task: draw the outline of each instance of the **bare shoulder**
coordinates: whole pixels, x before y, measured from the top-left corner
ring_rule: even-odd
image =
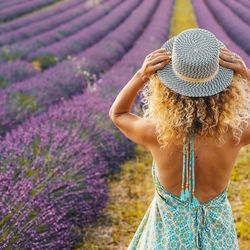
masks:
[[[248,120],[248,126],[245,127],[241,137],[241,139],[240,143],[242,146],[243,147],[249,144],[250,144],[250,117]]]
[[[250,117],[248,120],[248,126],[244,126],[244,129],[240,139],[240,143],[236,145],[233,133],[232,128],[229,126],[224,138],[228,147],[233,148],[231,147],[239,149],[249,144],[250,144]],[[155,148],[159,148],[159,143],[157,139],[156,130],[156,126],[153,122],[149,121],[148,122],[148,128],[147,133],[148,132],[152,135],[151,138],[151,143],[150,147]],[[209,140],[207,141],[211,143],[211,145],[215,145],[216,143],[216,138],[212,137],[211,137],[207,139]],[[196,140],[201,141],[199,142],[204,142],[204,138],[202,137],[196,136]],[[175,145],[174,140],[171,144]]]
[[[243,131],[240,137],[240,141],[239,144],[235,145],[236,142],[235,137],[234,137],[232,128],[229,126],[228,125],[228,130],[226,134],[225,135],[226,140],[227,140],[230,145],[234,145],[241,148],[249,144],[250,144],[250,118],[248,119],[248,123],[247,127],[245,124],[243,127]]]

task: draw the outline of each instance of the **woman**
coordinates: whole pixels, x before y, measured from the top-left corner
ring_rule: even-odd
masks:
[[[231,207],[227,197],[227,191],[236,158],[241,148],[250,143],[249,104],[250,73],[240,56],[225,48],[224,44],[208,31],[203,29],[189,29],[170,39],[163,44],[162,48],[154,51],[146,57],[141,67],[118,95],[110,110],[110,118],[123,134],[136,143],[148,148],[152,154],[153,160],[152,174],[156,188],[155,196],[129,245],[128,249],[239,249]],[[129,111],[138,92],[146,82],[150,83],[143,89],[144,117],[140,118]]]

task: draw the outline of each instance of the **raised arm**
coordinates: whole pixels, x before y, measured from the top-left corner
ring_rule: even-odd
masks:
[[[243,78],[247,80],[250,85],[250,69],[247,68],[244,62],[240,56],[225,48],[221,48],[220,54],[220,58],[219,63],[221,66],[229,68],[234,70],[236,74],[240,74]],[[242,147],[247,145],[250,144],[250,117],[248,120],[248,127],[246,127],[242,134],[240,143],[242,146]],[[232,56],[235,56],[235,59],[233,60],[232,61]]]

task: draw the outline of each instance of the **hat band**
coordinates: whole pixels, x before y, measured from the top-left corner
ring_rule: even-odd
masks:
[[[176,71],[176,69],[175,69],[173,64],[172,63],[172,67],[175,74],[180,78],[185,81],[194,82],[199,82],[201,83],[209,81],[213,79],[217,74],[219,70],[219,67],[217,67],[216,71],[210,76],[206,78],[190,78],[183,75]]]

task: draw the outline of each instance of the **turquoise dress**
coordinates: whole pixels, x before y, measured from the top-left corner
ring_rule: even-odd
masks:
[[[153,159],[152,174],[155,186],[155,195],[142,220],[135,234],[128,247],[128,250],[167,249],[219,249],[232,250],[239,249],[233,216],[231,206],[227,197],[227,192],[230,181],[223,192],[213,199],[206,203],[199,203],[195,196],[187,200],[192,192],[189,190],[183,191],[180,198],[168,192],[161,184],[156,174],[155,162]],[[183,167],[183,173],[188,173],[187,168]],[[183,164],[188,166],[185,161],[188,158],[186,154]],[[186,183],[190,184],[187,180],[191,180],[187,176]],[[182,150],[185,154],[185,145]],[[192,167],[189,173],[191,177]]]

